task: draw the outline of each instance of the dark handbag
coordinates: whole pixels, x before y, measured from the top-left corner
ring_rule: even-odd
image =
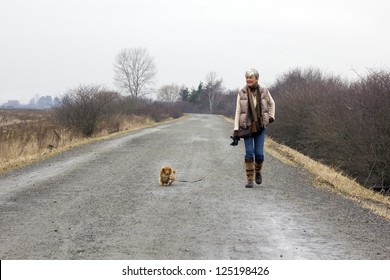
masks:
[[[237,136],[241,138],[243,138],[250,137],[252,134],[252,130],[251,126],[247,126],[246,128],[240,127],[238,131],[237,132]]]

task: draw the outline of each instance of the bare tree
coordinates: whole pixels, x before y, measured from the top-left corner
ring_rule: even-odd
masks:
[[[114,81],[119,88],[135,99],[146,95],[150,93],[150,88],[154,83],[155,77],[157,73],[157,69],[154,62],[154,58],[150,56],[145,48],[132,48],[122,50],[116,57],[114,65]]]
[[[210,113],[214,113],[220,102],[223,89],[222,84],[222,79],[217,79],[217,74],[214,72],[210,72],[206,77],[205,93],[206,95]]]
[[[163,86],[159,89],[158,95],[158,99],[162,101],[167,102],[173,103],[177,101],[180,97],[180,90],[181,90],[179,86],[173,83],[172,84]]]

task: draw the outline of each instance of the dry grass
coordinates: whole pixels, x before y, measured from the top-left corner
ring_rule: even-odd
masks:
[[[49,157],[74,147],[126,133],[138,129],[152,126],[156,123],[149,118],[136,116],[116,116],[104,123],[99,133],[90,138],[86,138],[81,135],[63,127],[59,127],[50,121],[50,112],[39,110],[0,110],[0,174],[9,170],[29,164]]]
[[[297,167],[302,167],[308,171],[313,175],[313,186],[324,189],[336,193],[359,203],[363,207],[369,209],[374,213],[390,221],[390,197],[368,189],[359,184],[354,180],[340,172],[330,167],[320,163],[288,147],[276,142],[269,137],[266,138],[265,147],[267,153],[287,164]],[[233,123],[232,119],[224,118],[229,122]]]
[[[313,175],[313,180],[314,186],[334,192],[359,203],[362,206],[369,209],[374,213],[389,220],[390,220],[390,197],[368,189],[359,184],[354,180],[340,172],[330,167],[320,163],[286,146],[279,144],[268,137],[265,144],[266,151],[276,158],[287,164],[295,166],[303,167]]]

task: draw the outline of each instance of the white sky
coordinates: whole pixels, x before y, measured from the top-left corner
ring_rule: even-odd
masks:
[[[249,68],[258,68],[263,85],[271,85],[279,75],[293,68],[315,67],[327,72],[351,79],[356,77],[356,73],[364,75],[369,68],[390,68],[390,0],[266,0],[52,0],[0,0],[0,104],[10,99],[18,99],[26,104],[35,95],[58,96],[81,84],[98,83],[114,89],[112,67],[116,54],[124,48],[145,47],[155,59],[158,70],[156,87],[172,83],[194,87],[212,70],[223,79],[225,88],[235,89],[244,86],[244,73]]]

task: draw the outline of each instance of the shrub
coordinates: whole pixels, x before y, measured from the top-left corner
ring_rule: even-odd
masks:
[[[60,124],[73,129],[82,133],[83,135],[88,137],[98,130],[100,122],[107,116],[115,112],[115,107],[120,96],[117,92],[109,91],[100,86],[91,85],[89,86],[80,86],[67,92],[60,100],[58,105],[54,110],[54,114],[55,118]]]
[[[387,145],[390,139],[390,117],[388,110],[390,103],[390,73],[385,71],[377,71],[373,70],[366,76],[355,82],[342,81],[338,76],[326,75],[315,69],[295,69],[281,76],[270,89],[272,95],[276,103],[276,122],[270,126],[269,133],[275,139],[316,159],[338,168],[353,176],[361,183],[369,187],[375,184],[390,185],[390,153]]]

